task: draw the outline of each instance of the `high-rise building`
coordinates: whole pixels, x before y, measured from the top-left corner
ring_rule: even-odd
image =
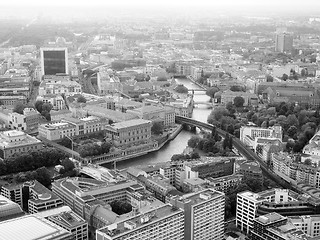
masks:
[[[40,49],[41,59],[41,67],[42,75],[49,75],[64,74],[68,74],[68,55],[67,48],[42,48]]]
[[[275,43],[275,51],[278,52],[291,52],[293,49],[293,36],[292,34],[285,31],[278,31],[276,32]]]
[[[212,240],[222,240],[224,236],[224,214],[225,198],[224,193],[211,189],[207,189],[205,190],[188,194],[181,197],[178,196],[171,199],[171,204],[179,208],[184,209],[185,225],[185,231],[184,240],[197,240],[201,239]]]

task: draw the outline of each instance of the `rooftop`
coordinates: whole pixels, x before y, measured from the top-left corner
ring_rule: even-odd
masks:
[[[0,147],[4,148],[8,148],[13,147],[27,145],[32,144],[41,143],[41,141],[21,131],[15,130],[10,130],[8,131],[4,131],[0,133]]]
[[[105,233],[110,236],[114,236],[123,234],[130,231],[132,229],[136,229],[159,220],[160,219],[178,213],[183,213],[182,209],[175,208],[168,204],[167,204],[138,215],[126,219],[107,226],[100,229],[98,231]]]
[[[281,215],[275,212],[270,213],[265,215],[260,216],[257,218],[255,220],[262,224],[266,225],[269,224],[273,223],[287,219],[288,218],[284,217]]]
[[[123,129],[131,127],[140,125],[145,124],[151,124],[151,121],[142,119],[134,119],[126,121],[125,121],[113,124],[112,127],[116,129]]]
[[[85,224],[87,222],[82,218],[78,216],[78,215],[71,211],[65,211],[67,212],[62,212],[55,215],[49,216],[49,218],[48,219],[53,222],[58,224],[59,226],[63,226],[69,228],[77,227],[77,226]]]
[[[5,221],[0,223],[0,227],[1,231],[0,240],[15,240],[19,239],[28,240],[49,240],[64,236],[66,237],[72,234],[68,232],[68,231],[47,220],[43,218],[37,217],[33,215],[29,215],[22,217]]]
[[[211,199],[217,198],[224,197],[224,193],[217,191],[213,189],[205,189],[205,190],[194,193],[190,193],[182,196],[183,197],[178,197],[178,201],[186,203],[190,201],[191,201],[191,204],[194,205],[202,203],[207,201]]]

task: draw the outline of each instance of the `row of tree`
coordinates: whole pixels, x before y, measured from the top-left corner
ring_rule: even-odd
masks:
[[[77,150],[79,153],[81,157],[94,156],[100,155],[104,154],[109,153],[111,146],[112,146],[110,142],[103,142],[102,144],[92,143],[83,144],[79,146]]]
[[[188,141],[188,145],[190,148],[197,149],[206,153],[218,154],[225,155],[228,151],[232,150],[232,137],[228,135],[226,137],[222,142],[222,138],[217,134],[216,128],[213,128],[210,134],[206,134],[205,133],[203,137],[196,136],[192,136]]]
[[[31,151],[14,155],[13,157],[3,160],[5,161],[0,161],[0,175],[5,175],[13,173],[24,172],[37,169],[43,167],[51,167],[56,165],[61,164],[61,160],[67,158],[67,155],[60,151],[54,148],[45,148],[35,151]]]

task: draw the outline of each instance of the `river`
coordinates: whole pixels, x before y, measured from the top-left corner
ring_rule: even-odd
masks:
[[[183,130],[175,139],[167,143],[163,148],[156,152],[150,153],[146,155],[123,161],[117,163],[117,168],[121,169],[129,167],[133,167],[139,165],[151,165],[155,163],[164,162],[169,161],[174,154],[179,154],[183,152],[187,145],[187,143],[191,136],[195,135],[195,133]],[[206,122],[207,118],[211,111],[211,109],[208,109],[206,105],[197,105],[197,107],[193,109],[193,114],[192,118],[201,121]],[[195,92],[194,98],[195,102],[209,102],[209,97],[203,92]],[[188,89],[199,89],[201,88],[194,84],[189,80],[187,79],[177,79],[177,83],[185,85]]]

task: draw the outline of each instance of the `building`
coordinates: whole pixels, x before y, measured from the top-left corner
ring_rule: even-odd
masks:
[[[23,215],[24,215],[24,213],[20,206],[16,203],[5,197],[1,195],[0,196],[0,204],[1,202],[0,209],[0,222],[6,220],[13,218],[19,217]]]
[[[200,191],[196,193],[192,193],[178,197],[173,197],[170,202],[175,206],[184,210],[184,230],[185,228],[184,240],[195,240],[199,239],[218,240],[222,240],[224,236],[224,215],[225,197],[223,193],[216,191],[212,189],[205,189],[207,190]]]
[[[284,32],[284,31],[282,32],[278,32],[276,33],[275,42],[275,50],[276,52],[291,53],[293,49],[293,35],[290,33]]]
[[[233,103],[234,103],[234,99],[237,97],[241,97],[244,99],[244,103],[243,106],[258,106],[258,96],[252,93],[246,92],[234,92],[230,90],[227,90],[221,93],[221,104],[223,104],[225,105],[230,102]]]
[[[24,203],[27,199],[28,204],[27,209],[30,214],[36,213],[50,209],[59,207],[63,205],[62,201],[57,195],[53,193],[36,180],[32,181],[26,182],[23,185],[23,192],[28,194],[24,194],[23,199]]]
[[[275,126],[267,128],[262,128],[247,126],[242,126],[240,129],[240,139],[243,143],[252,148],[255,150],[259,144],[262,145],[267,144],[270,142],[263,143],[262,139],[271,140],[279,140],[282,144],[282,127],[280,126]],[[276,142],[272,144],[277,144],[277,142]]]
[[[318,188],[320,187],[320,170],[316,163],[312,163],[311,165],[306,164],[303,162],[297,162],[289,156],[281,151],[277,153],[273,153],[271,157],[273,171],[278,175],[284,179],[294,184],[303,183]]]
[[[26,104],[27,102],[27,97],[24,95],[2,95],[4,96],[0,96],[0,103],[1,105],[10,106],[14,107],[17,103],[21,103]]]
[[[167,204],[151,210],[142,214],[137,213],[137,214],[118,222],[111,224],[96,231],[96,239],[103,240],[117,240],[150,239],[173,240],[181,240],[185,239],[184,234],[185,227],[184,226],[184,212],[180,209]]]
[[[52,107],[53,110],[61,110],[66,108],[66,104],[64,99],[61,95],[51,94],[47,94],[45,95],[39,96],[38,95],[36,100],[39,101],[43,101],[45,103],[49,103]]]
[[[74,239],[71,233],[46,219],[32,215],[27,215],[22,217],[8,220],[6,221],[0,222],[1,235],[0,238],[2,240],[15,240],[19,239],[28,240],[70,240]]]
[[[88,240],[88,224],[84,219],[80,217],[72,211],[67,211],[52,215],[51,215],[46,218],[47,219],[57,225],[65,229],[70,233],[72,234],[74,240]]]
[[[127,176],[128,178],[136,181],[145,186],[147,190],[151,192],[156,198],[163,202],[166,202],[166,198],[169,192],[177,189],[171,185],[169,179],[160,174],[148,175],[145,171],[131,167],[129,167],[126,172],[127,172]]]
[[[97,74],[97,79],[98,93],[102,95],[119,92],[123,92],[123,88],[122,84],[117,76],[111,75],[111,77],[107,71],[99,71]]]
[[[20,114],[15,112],[9,113],[9,127],[16,130],[23,131],[28,132],[26,133],[34,132],[38,131],[38,126],[41,118],[41,114],[32,108],[26,108],[23,110],[23,114]]]
[[[208,186],[218,191],[224,192],[228,192],[227,191],[241,183],[243,179],[243,175],[241,174],[233,174],[231,175],[225,176],[217,178],[211,178],[213,177],[206,178]]]
[[[274,211],[278,212],[276,206],[284,206],[285,204],[299,206],[300,202],[296,200],[299,195],[288,189],[272,189],[268,190],[258,193],[253,193],[249,191],[242,192],[237,194],[236,224],[238,228],[240,228],[242,232],[248,233],[252,229],[254,220],[257,216],[266,214]],[[263,204],[274,206],[266,211],[264,207],[260,209],[260,206]],[[279,211],[282,211],[280,214],[282,215],[283,208],[279,207]]]
[[[246,177],[251,178],[257,179],[261,181],[262,183],[263,179],[263,176],[262,171],[260,167],[259,163],[258,163],[254,161],[248,161],[241,163],[238,169],[237,170],[238,173],[241,174]]]
[[[6,159],[12,157],[13,155],[29,151],[35,151],[43,148],[43,145],[40,140],[37,139],[23,132],[16,130],[11,130],[7,131],[4,131],[0,133],[0,156],[2,159]]]
[[[23,205],[22,184],[7,184],[9,185],[2,186],[1,189],[1,196],[3,196],[18,204],[22,207]]]
[[[132,119],[134,120],[125,121],[117,123],[115,123],[111,125],[106,127],[106,136],[114,142],[115,146],[123,146],[131,144],[137,144],[142,142],[146,142],[150,141],[151,137],[151,132],[152,122],[148,120],[138,119]]]
[[[52,141],[59,140],[65,137],[65,136],[70,137],[74,137],[92,133],[96,133],[102,131],[106,128],[109,123],[107,119],[93,116],[78,119],[71,117],[67,117],[63,118],[60,122],[44,124],[39,125],[39,136]]]
[[[49,75],[64,74],[68,74],[68,52],[67,48],[42,48],[40,49],[41,59],[41,65],[42,75]]]
[[[82,93],[81,86],[79,83],[75,81],[71,81],[69,76],[59,75],[58,76],[54,75],[55,76],[46,76],[39,86],[39,96],[50,95],[59,95],[63,94],[67,96],[74,95],[74,94],[78,94]]]
[[[306,234],[312,236],[310,237],[315,237],[320,236],[320,228],[319,230],[320,222],[320,216],[318,215],[306,215],[302,216],[292,216],[288,218],[291,223]]]

